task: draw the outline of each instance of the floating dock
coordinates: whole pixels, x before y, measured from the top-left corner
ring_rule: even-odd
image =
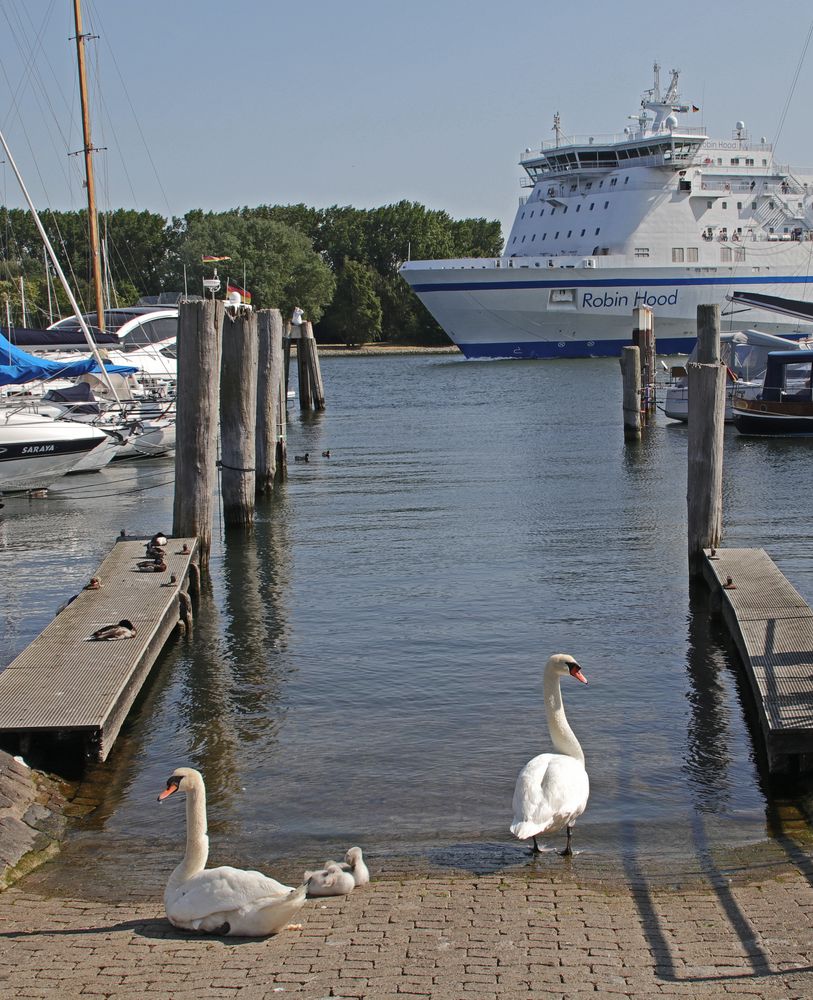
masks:
[[[23,749],[38,738],[80,739],[88,760],[101,761],[107,757],[128,712],[172,631],[190,618],[189,590],[198,591],[197,538],[169,538],[165,550],[166,571],[144,573],[137,564],[145,560],[146,539],[120,538],[94,575],[102,585],[97,589],[83,589],[0,674],[0,740]],[[127,619],[135,625],[134,637],[109,641],[89,641],[89,637],[101,627]]]
[[[712,591],[720,595],[722,614],[736,644],[752,689],[771,771],[788,770],[792,762],[804,770],[813,767],[813,611],[763,549],[718,549],[705,551],[704,576]]]

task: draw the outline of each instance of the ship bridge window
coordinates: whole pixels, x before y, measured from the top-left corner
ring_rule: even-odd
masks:
[[[649,248],[645,247],[636,247],[634,250],[634,254],[636,258],[647,258],[650,256],[650,252]]]
[[[672,263],[683,263],[685,259],[684,248],[672,248]]]

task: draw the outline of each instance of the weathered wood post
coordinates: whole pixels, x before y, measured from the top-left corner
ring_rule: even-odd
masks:
[[[298,350],[309,386],[309,396],[316,409],[321,411],[325,410],[325,400],[324,387],[320,367],[317,348],[312,325],[309,321],[304,321],[301,325],[301,337],[298,343]],[[299,366],[300,380],[302,379],[303,367]],[[301,402],[301,407],[305,408]]]
[[[214,496],[216,484],[222,330],[225,304],[219,300],[180,302],[179,311],[177,349],[177,372],[175,478],[173,513],[173,536],[198,537],[201,569],[208,566],[211,547]]]
[[[635,441],[640,440],[642,423],[641,418],[641,384],[640,351],[638,346],[624,346],[620,360],[622,378],[623,394],[622,398],[624,435],[625,441]]]
[[[250,307],[238,306],[227,309],[223,324],[223,347],[220,378],[221,385],[221,488],[224,521],[227,526],[247,526],[253,524],[254,512],[256,471],[255,462],[256,454],[255,439],[257,412],[257,379],[258,355],[257,315]]]
[[[271,491],[276,479],[280,478],[278,467],[280,438],[284,437],[286,409],[284,399],[280,407],[280,396],[284,391],[283,354],[283,324],[279,309],[267,309],[257,313],[258,343],[258,370],[256,436],[256,489],[258,496]]]
[[[652,308],[645,306],[634,307],[634,327],[632,337],[632,343],[640,349],[639,361],[641,370],[641,409],[642,419],[646,424],[654,417],[656,409],[654,316]]]
[[[702,572],[703,549],[719,546],[722,534],[722,483],[726,380],[726,370],[720,359],[720,315],[719,304],[697,306],[698,362],[688,365],[688,446],[687,495],[689,576],[699,576]]]
[[[299,405],[301,410],[309,410],[311,406],[311,383],[309,375],[308,361],[306,353],[303,349],[303,339],[305,335],[305,323],[291,326],[291,341],[296,343]]]

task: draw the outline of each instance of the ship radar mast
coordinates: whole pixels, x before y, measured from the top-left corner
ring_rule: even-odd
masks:
[[[557,147],[561,145],[562,135],[560,114],[557,110],[553,117],[553,125],[552,129],[555,135],[555,143]]]
[[[638,121],[641,134],[645,134],[649,131],[655,133],[661,130],[666,123],[668,117],[675,112],[687,112],[691,109],[689,105],[679,103],[678,82],[680,73],[680,69],[672,69],[670,82],[665,94],[661,98],[659,77],[660,71],[660,65],[656,62],[654,66],[654,83],[652,89],[645,91],[641,104],[641,110],[637,116],[629,116]],[[650,129],[648,129],[649,119],[646,113],[647,109],[655,114]]]

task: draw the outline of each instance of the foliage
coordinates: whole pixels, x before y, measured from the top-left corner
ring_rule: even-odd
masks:
[[[360,347],[366,343],[380,340],[382,328],[382,308],[376,289],[376,275],[368,266],[346,258],[338,275],[336,292],[322,324],[334,337],[343,341],[350,347]]]

